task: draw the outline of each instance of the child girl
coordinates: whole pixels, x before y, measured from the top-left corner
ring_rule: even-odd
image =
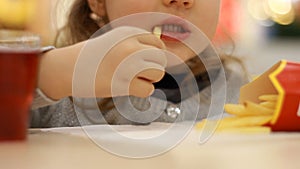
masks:
[[[213,63],[205,67],[197,55],[210,55],[205,49],[201,54],[196,54],[188,47],[179,41],[175,41],[170,38],[164,38],[160,39],[151,33],[138,35],[128,38],[117,44],[107,53],[100,65],[95,81],[95,91],[103,118],[99,118],[98,111],[89,108],[89,99],[85,99],[80,103],[74,102],[72,95],[72,79],[75,66],[81,50],[87,42],[94,43],[90,54],[105,51],[100,47],[112,37],[128,33],[136,28],[130,27],[121,27],[107,31],[92,40],[87,41],[98,29],[111,22],[128,15],[146,12],[159,12],[173,15],[192,23],[198,28],[211,40],[214,36],[218,20],[220,0],[201,1],[196,0],[75,0],[70,11],[67,23],[59,33],[56,48],[47,52],[42,56],[39,75],[38,87],[32,109],[31,127],[46,127],[77,126],[81,124],[100,124],[104,123],[115,124],[146,124],[152,121],[163,122],[171,122],[189,120],[189,114],[193,111],[192,107],[196,106],[200,107],[197,117],[198,121],[208,116],[211,99],[211,84],[214,80],[207,76],[209,72],[218,76],[220,68]],[[189,66],[198,85],[196,93],[185,94],[180,91],[180,85],[189,81],[186,74],[178,72],[171,75],[162,70],[168,67],[169,60],[163,55],[154,55],[148,59],[157,62],[155,69],[147,69],[139,73],[131,80],[124,81],[124,77],[119,77],[119,85],[129,86],[129,93],[122,92],[111,94],[111,87],[113,73],[117,66],[131,54],[148,48],[153,49],[163,49],[175,54]],[[247,81],[246,75],[237,61],[228,56],[221,56],[227,80],[227,102],[236,102],[239,87]],[[164,92],[166,99],[150,96],[155,101],[151,102],[152,109],[138,119],[132,120],[122,115],[115,105],[116,102],[123,107],[133,103],[134,108],[142,112],[147,110],[150,105],[148,96],[152,94],[155,88]],[[164,27],[162,34],[172,34],[178,37],[189,31],[177,21],[168,21]],[[144,63],[132,64],[124,62],[128,67],[143,66]],[[180,104],[184,102],[191,106],[180,110]],[[139,116],[133,110],[131,117]],[[217,92],[222,93],[224,89],[220,88]],[[130,102],[126,99],[129,94]],[[173,28],[167,27],[173,24]],[[75,109],[79,111],[76,115]],[[86,97],[83,93],[82,97]]]

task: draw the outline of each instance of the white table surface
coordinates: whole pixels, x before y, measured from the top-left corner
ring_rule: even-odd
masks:
[[[74,169],[127,168],[131,169],[140,168],[164,168],[177,169],[181,168],[186,169],[199,169],[203,168],[208,169],[300,169],[300,133],[282,133],[260,134],[231,134],[221,133],[215,134],[204,144],[198,144],[199,132],[193,129],[185,139],[178,146],[163,154],[151,158],[141,159],[133,159],[116,156],[103,150],[92,141],[82,131],[80,127],[74,128],[60,128],[44,130],[30,130],[27,141],[23,142],[12,142],[0,143],[0,169]],[[132,135],[141,135],[147,131],[153,131],[153,125],[140,127],[134,126],[123,126],[119,127],[120,131]],[[159,129],[159,124],[155,124],[154,128]]]

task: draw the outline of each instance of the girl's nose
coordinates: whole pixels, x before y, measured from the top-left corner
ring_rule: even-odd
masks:
[[[193,6],[194,2],[194,0],[163,0],[165,5],[170,6],[175,6],[187,8],[191,8]]]

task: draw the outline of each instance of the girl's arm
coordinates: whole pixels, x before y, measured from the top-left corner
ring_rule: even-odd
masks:
[[[49,51],[41,56],[38,80],[38,88],[48,97],[53,100],[58,100],[72,95],[72,84],[74,69],[77,63],[78,56],[82,55],[80,62],[83,62],[85,67],[82,69],[87,69],[96,64],[91,60],[96,60],[100,62],[97,68],[95,83],[95,92],[96,96],[101,98],[114,96],[131,95],[141,97],[147,97],[153,92],[154,88],[153,83],[158,81],[163,77],[166,64],[166,55],[159,49],[165,49],[163,42],[152,34],[143,30],[131,27],[119,27],[99,37],[70,46]],[[79,87],[84,89],[79,93],[78,97],[91,97],[90,93],[84,93],[92,87],[88,86],[81,86]],[[112,79],[118,86],[117,91],[112,94]],[[94,72],[90,72],[91,74],[80,74],[84,77],[89,76]],[[81,70],[79,73],[86,72]],[[137,36],[128,36],[132,34]]]
[[[40,62],[40,68],[38,76],[38,88],[48,97],[53,100],[58,100],[67,96],[71,96],[72,92],[72,80],[74,68],[77,58],[84,43],[78,43],[78,44],[67,47],[55,49],[47,52],[42,55]]]

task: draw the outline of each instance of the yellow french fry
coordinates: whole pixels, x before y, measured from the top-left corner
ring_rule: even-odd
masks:
[[[259,96],[259,100],[266,101],[268,101],[277,102],[278,98],[278,95],[276,94],[272,94],[268,95],[263,95]]]
[[[224,107],[224,109],[227,113],[238,116],[246,116],[263,115],[270,115],[274,113],[274,109],[271,109],[255,103],[248,101],[247,101],[242,105],[230,104],[226,104]]]
[[[160,39],[161,38],[162,30],[161,26],[156,26],[153,30],[153,34]]]
[[[244,117],[229,117],[221,119],[219,125],[217,126],[217,130],[221,130],[229,128],[234,128],[247,127],[262,126],[267,124],[271,121],[272,117],[273,116],[246,116]],[[204,120],[196,124],[196,129],[200,130],[203,129],[204,129],[205,124],[210,122],[212,122],[208,120]]]
[[[207,119],[205,119],[201,121],[197,123],[196,123],[195,127],[197,128],[195,129],[202,129],[207,121]]]
[[[268,124],[271,121],[272,117],[273,116],[246,116],[244,117],[229,117],[222,119],[218,128],[223,128],[236,127],[255,126],[260,126]]]
[[[219,121],[215,120],[211,120],[205,119],[200,122],[196,123],[195,127],[197,128],[195,129],[203,129],[205,125],[208,125],[210,127],[213,125],[217,124],[218,126],[217,122]],[[223,119],[218,120],[220,121]]]
[[[260,105],[267,108],[271,109],[275,109],[276,107],[276,102],[266,101],[264,102],[262,102],[258,105]]]
[[[262,126],[253,126],[249,127],[239,127],[231,128],[217,129],[217,132],[226,133],[248,133],[246,134],[252,133],[256,134],[257,133],[269,133],[271,132],[271,128],[270,127]]]
[[[246,111],[250,114],[253,115],[273,115],[275,110],[273,109],[267,108],[255,103],[249,101],[245,101],[244,103]]]
[[[241,116],[245,116],[250,115],[246,113],[248,113],[246,110],[244,105],[236,104],[225,104],[224,109],[226,112],[232,115]]]

